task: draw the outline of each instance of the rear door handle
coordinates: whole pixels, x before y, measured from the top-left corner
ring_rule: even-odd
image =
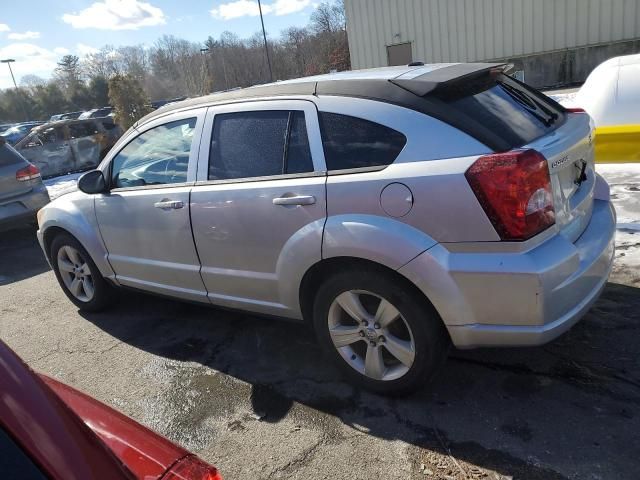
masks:
[[[180,209],[184,207],[184,203],[181,201],[164,200],[154,203],[154,207],[156,208],[163,209]]]
[[[275,198],[274,197],[273,202],[274,205],[281,205],[285,206],[290,205],[310,205],[315,204],[316,200],[314,196],[306,196],[300,195],[302,196],[281,197]]]

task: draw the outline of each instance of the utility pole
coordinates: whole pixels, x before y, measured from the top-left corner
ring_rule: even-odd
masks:
[[[268,47],[265,29],[264,25],[263,16],[261,5],[261,1],[259,0],[258,1],[258,3],[263,35],[266,55],[269,70],[270,80],[272,83],[273,81],[273,75],[270,57]]]
[[[202,60],[202,95],[205,95],[211,92],[207,92],[208,76],[208,65],[206,55],[209,51],[209,48],[202,48],[200,49]]]
[[[17,85],[11,66],[11,63],[15,63],[15,59],[1,59],[0,63],[7,63],[13,82],[16,92],[18,98],[25,117],[25,121],[29,121],[29,117],[27,113],[26,108],[20,96],[20,92]]]

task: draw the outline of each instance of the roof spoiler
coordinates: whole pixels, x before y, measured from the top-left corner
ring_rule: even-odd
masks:
[[[513,66],[509,64],[499,63],[461,63],[433,70],[413,78],[402,78],[402,75],[388,81],[414,94],[422,97],[441,89],[449,85],[474,78],[485,74],[494,71],[502,73],[509,71]]]

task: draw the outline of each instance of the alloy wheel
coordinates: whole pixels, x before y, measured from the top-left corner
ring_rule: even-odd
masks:
[[[75,298],[83,302],[87,302],[91,301],[95,293],[95,288],[89,265],[83,255],[78,250],[71,246],[65,245],[58,250],[57,259],[58,268],[63,281],[66,287]]]
[[[415,360],[415,342],[409,325],[394,305],[388,300],[379,295],[363,290],[351,290],[342,293],[336,297],[329,308],[328,321],[329,334],[335,347],[344,360],[355,370],[369,378],[380,381],[396,380],[408,372]]]

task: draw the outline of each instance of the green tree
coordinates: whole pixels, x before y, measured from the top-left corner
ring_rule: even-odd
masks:
[[[89,83],[89,91],[91,95],[91,99],[94,107],[101,107],[109,105],[109,87],[107,78],[103,76],[97,76],[92,78]]]
[[[52,115],[62,113],[69,110],[70,106],[61,88],[57,82],[52,81],[44,86],[38,86],[34,88],[33,93],[35,99],[38,105],[38,110],[42,113],[44,118],[48,118]]]
[[[0,112],[2,112],[2,116],[0,123],[9,122],[16,122],[29,120],[35,118],[33,114],[37,115],[38,111],[37,106],[32,97],[27,89],[21,88],[18,89],[13,88],[1,91],[0,100]]]
[[[115,121],[125,130],[132,126],[136,121],[151,111],[149,100],[146,95],[139,80],[131,75],[115,75],[109,79],[109,103],[114,107],[115,113]]]
[[[55,71],[56,76],[60,79],[65,89],[69,89],[74,87],[81,82],[81,71],[79,57],[72,55],[66,55],[57,63],[57,67]]]

